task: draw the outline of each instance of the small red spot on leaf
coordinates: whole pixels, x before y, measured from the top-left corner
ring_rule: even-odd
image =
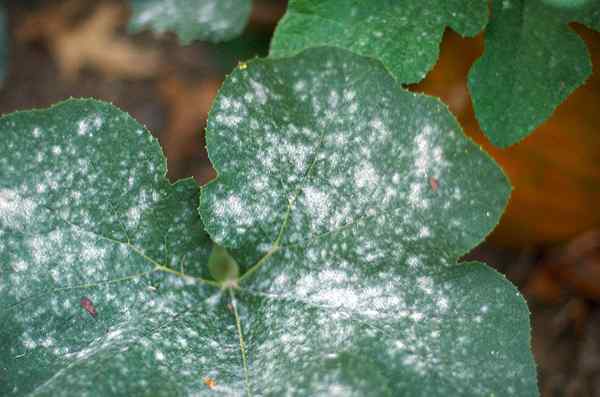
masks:
[[[216,384],[215,380],[209,377],[205,377],[203,380],[203,382],[208,388],[212,390],[216,387]]]
[[[430,180],[429,180],[432,191],[435,192],[438,190],[439,186],[439,182],[436,178],[432,177],[430,177]]]
[[[87,297],[83,297],[82,299],[81,297],[80,303],[81,307],[87,311],[93,318],[96,318],[97,314],[97,312],[94,306],[92,301]]]

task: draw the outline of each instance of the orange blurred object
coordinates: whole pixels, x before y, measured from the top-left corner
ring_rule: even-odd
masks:
[[[42,40],[46,43],[58,66],[62,79],[75,81],[82,70],[87,67],[102,73],[108,78],[117,79],[143,79],[153,77],[160,67],[160,57],[157,51],[139,46],[131,38],[117,33],[127,22],[127,12],[124,4],[98,2],[92,13],[80,21],[80,14],[93,2],[84,0],[69,0],[59,4],[51,3],[32,11],[26,15],[15,31],[17,40],[24,42]]]
[[[467,87],[467,77],[469,68],[482,52],[484,43],[482,35],[472,39],[465,39],[450,30],[445,33],[439,62],[425,80],[410,89],[440,97],[456,116],[467,133],[485,148],[502,166],[511,180],[514,190],[506,212],[490,239],[497,244],[514,247],[551,244],[568,240],[585,231],[600,225],[600,107],[600,34],[578,25],[573,26],[586,42],[592,56],[593,74],[586,84],[578,89],[558,108],[550,119],[536,129],[534,133],[521,142],[507,149],[501,149],[493,146],[481,131],[474,115]]]

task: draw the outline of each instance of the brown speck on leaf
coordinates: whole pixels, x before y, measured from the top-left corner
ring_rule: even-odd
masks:
[[[430,185],[433,192],[435,192],[438,190],[439,186],[439,182],[436,178],[432,177],[430,177]]]
[[[203,382],[208,388],[212,390],[216,387],[216,384],[215,380],[209,377],[205,377],[203,380]]]
[[[232,304],[230,302],[229,304],[228,302],[227,307],[232,313],[234,310],[234,308]]]
[[[83,297],[82,299],[81,297],[80,303],[81,307],[87,311],[93,318],[96,318],[97,314],[97,312],[94,306],[92,301],[87,297]]]

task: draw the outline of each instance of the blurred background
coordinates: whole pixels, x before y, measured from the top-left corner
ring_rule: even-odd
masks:
[[[522,142],[506,150],[494,148],[482,134],[474,117],[466,82],[467,71],[483,50],[484,41],[481,35],[473,39],[463,39],[451,31],[446,31],[438,64],[423,82],[408,88],[437,96],[447,103],[467,133],[478,142],[503,166],[514,186],[511,202],[496,231],[466,258],[485,261],[506,275],[524,293],[532,313],[533,331],[532,344],[538,366],[541,396],[600,396],[600,34],[578,25],[572,25],[588,45],[594,65],[593,77],[558,108],[553,117]],[[5,0],[8,31],[8,61],[5,78],[0,89],[0,114],[46,106],[69,97],[93,97],[112,102],[144,124],[159,140],[168,159],[169,177],[173,180],[192,175],[201,184],[215,177],[204,147],[203,129],[212,100],[223,79],[239,61],[267,54],[269,41],[276,23],[285,11],[285,0],[254,0],[251,20],[242,37],[219,45],[198,42],[186,47],[180,45],[174,35],[128,34],[126,27],[129,14],[128,3],[123,0],[63,0],[59,1]]]

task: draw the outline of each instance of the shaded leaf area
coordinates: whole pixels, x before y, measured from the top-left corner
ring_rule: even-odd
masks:
[[[252,4],[250,0],[130,0],[133,13],[129,25],[130,29],[135,32],[143,30],[148,28],[158,33],[174,30],[183,44],[188,44],[195,40],[205,40],[213,42],[225,41],[236,37],[244,30],[249,18]]]
[[[549,117],[560,103],[591,75],[591,65],[588,52],[582,39],[567,24],[576,21],[596,30],[600,30],[600,1],[515,0],[493,1],[492,16],[486,32],[485,54],[474,64],[469,74],[469,85],[477,118],[483,130],[494,144],[503,147],[509,146],[521,140]]]
[[[398,2],[393,0],[379,1],[346,0],[342,1],[330,0],[290,0],[286,14],[277,27],[271,46],[271,55],[277,57],[293,55],[306,48],[326,45],[344,48],[362,55],[379,59],[400,83],[415,83],[422,80],[437,60],[443,32],[447,25],[462,35],[473,36],[482,30],[487,21],[488,6],[486,1],[445,0],[409,1]]]
[[[140,390],[153,390],[153,395],[181,394],[195,383],[202,384],[197,375],[178,369],[176,365],[194,362],[198,371],[210,371],[201,358],[222,355],[215,347],[222,338],[228,339],[228,328],[219,322],[227,313],[212,310],[214,289],[201,289],[193,282],[201,279],[212,246],[195,211],[199,188],[191,178],[172,185],[166,180],[164,160],[159,145],[141,125],[111,105],[93,100],[69,100],[48,110],[15,113],[0,119],[0,288],[0,395],[81,395],[81,390],[94,390],[106,395],[138,394]],[[189,382],[179,382],[182,376],[189,376]],[[172,353],[189,347],[188,353]]]
[[[461,133],[458,124],[438,100],[404,91],[378,62],[335,48],[316,48],[292,58],[253,61],[236,69],[223,85],[210,114],[207,135],[209,155],[219,177],[202,189],[200,212],[207,230],[218,243],[231,248],[241,269],[247,269],[240,279],[237,300],[245,349],[247,385],[251,395],[424,395],[537,395],[535,369],[529,348],[528,310],[518,292],[504,278],[480,263],[456,265],[456,259],[484,238],[498,220],[510,192],[505,178],[493,161]]]

